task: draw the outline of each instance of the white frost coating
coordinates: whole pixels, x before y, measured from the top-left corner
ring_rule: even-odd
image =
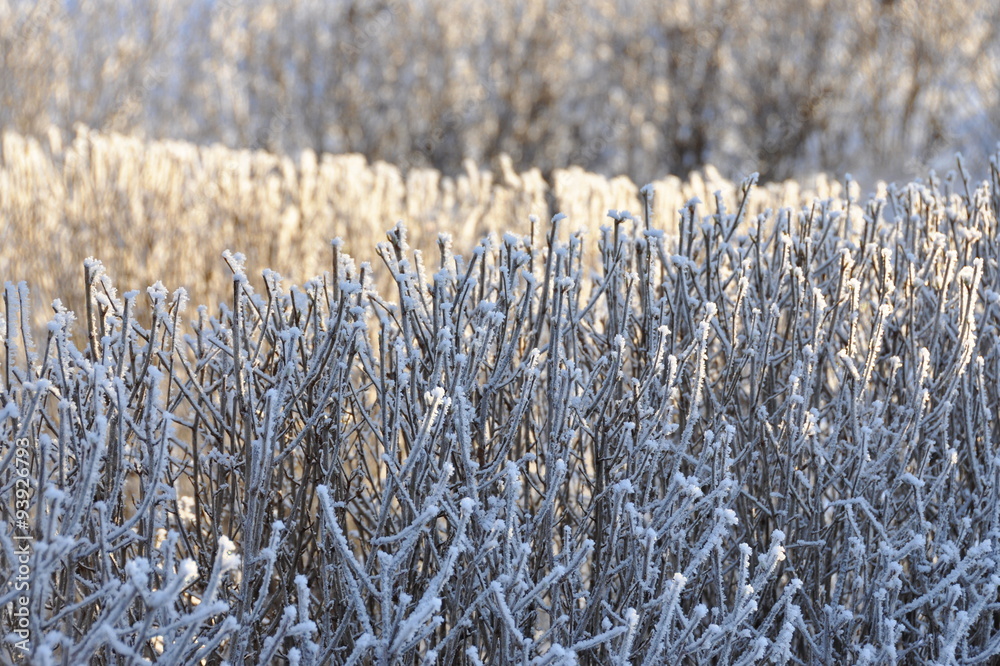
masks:
[[[223,535],[219,537],[218,548],[219,565],[222,572],[229,571],[240,568],[241,563],[241,559],[237,552],[236,545],[227,537]]]
[[[164,285],[159,280],[146,289],[148,295],[154,302],[158,301],[162,301],[167,298],[168,292]]]
[[[326,256],[321,275],[284,289],[276,272],[263,271],[267,294],[240,298],[238,321],[231,312],[232,284],[219,313],[199,306],[195,320],[170,316],[185,298],[156,287],[121,304],[104,278],[94,284],[92,317],[84,325],[60,303],[37,357],[26,355],[16,314],[29,312],[20,292],[0,319],[0,443],[7,473],[3,500],[14,507],[20,451],[27,460],[28,527],[9,521],[0,534],[0,566],[10,565],[21,533],[33,535],[32,626],[56,627],[35,640],[39,663],[64,653],[92,660],[113,652],[138,663],[147,645],[161,663],[196,663],[213,659],[364,664],[455,660],[540,664],[594,661],[612,664],[890,662],[918,643],[926,660],[944,663],[992,649],[981,626],[1000,585],[989,527],[997,509],[982,491],[1000,464],[988,441],[998,382],[995,267],[989,264],[993,194],[981,186],[968,206],[954,180],[949,201],[930,186],[891,192],[874,226],[861,227],[867,208],[852,202],[849,225],[837,185],[799,211],[760,188],[742,205],[731,189],[706,178],[703,185],[665,186],[668,206],[718,190],[705,214],[684,210],[685,256],[671,257],[662,231],[628,223],[635,193],[587,199],[620,218],[618,246],[537,226],[526,240],[516,219],[479,245],[475,266],[448,245],[387,255],[394,284],[383,289],[384,266],[356,270],[338,241],[336,277]],[[100,343],[94,351],[74,345],[90,328]],[[555,202],[579,214],[561,185]],[[67,607],[59,580],[80,593]],[[830,639],[855,632],[871,646]],[[157,302],[157,320],[150,322],[147,293]],[[819,596],[827,607],[799,609]]]
[[[911,473],[908,472],[903,474],[899,478],[900,481],[916,488],[922,488],[925,486],[925,482]]]

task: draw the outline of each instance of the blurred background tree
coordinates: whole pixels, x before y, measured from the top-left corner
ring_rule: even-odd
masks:
[[[544,173],[573,163],[606,175],[625,174],[641,183],[669,172],[680,175],[711,162],[732,178],[756,170],[771,179],[823,170],[908,178],[932,167],[951,168],[956,150],[983,164],[1000,136],[1000,5],[990,0],[949,3],[903,0],[842,3],[829,0],[690,0],[658,4],[633,0],[499,0],[465,3],[436,0],[133,0],[0,0],[0,126],[43,135],[53,125],[69,132],[75,123],[152,138],[173,138],[293,153],[304,148],[330,152],[354,152],[406,166],[433,166],[450,175],[460,171],[465,157],[487,164],[506,152],[520,169],[537,165]]]

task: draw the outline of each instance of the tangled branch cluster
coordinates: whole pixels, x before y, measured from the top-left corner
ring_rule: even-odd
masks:
[[[1000,248],[997,231],[1000,176],[977,187],[961,177],[892,189],[862,205],[851,197],[751,215],[692,200],[682,211],[677,235],[650,228],[651,189],[643,189],[643,215],[614,210],[596,241],[570,232],[562,215],[524,237],[492,236],[461,257],[442,234],[437,257],[411,250],[399,224],[377,249],[397,288],[391,297],[374,289],[371,265],[357,266],[335,241],[331,270],[298,288],[265,271],[263,293],[251,289],[240,255],[226,255],[234,277],[231,303],[186,321],[184,293],[149,288],[152,319],[136,321],[137,292],[118,295],[98,262],[87,263],[87,310],[82,322],[59,306],[43,344],[32,344],[25,287],[8,284],[5,292],[3,390],[0,396],[0,497],[10,504],[14,439],[32,441],[31,664],[93,659],[108,663],[229,663],[354,664],[985,663],[1000,652],[1000,496],[995,409],[1000,403]],[[0,570],[13,571],[12,525],[0,531]],[[85,328],[86,348],[73,345],[73,326]],[[15,599],[10,583],[0,591],[0,609]]]

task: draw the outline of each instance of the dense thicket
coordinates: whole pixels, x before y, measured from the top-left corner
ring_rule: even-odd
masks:
[[[612,210],[598,238],[583,239],[561,217],[460,249],[442,234],[437,253],[412,252],[399,225],[377,249],[395,284],[391,293],[376,291],[368,264],[356,265],[335,242],[330,271],[294,288],[266,271],[263,290],[251,290],[241,257],[227,254],[232,294],[218,312],[186,308],[186,294],[153,287],[119,296],[98,261],[87,262],[84,312],[57,311],[44,339],[31,342],[26,287],[6,285],[0,414],[0,498],[13,505],[15,440],[30,451],[31,524],[0,529],[0,571],[15,571],[14,536],[31,535],[30,662],[171,663],[266,663],[280,655],[293,664],[488,663],[987,663],[999,652],[1000,472],[995,406],[1000,405],[998,171],[980,186],[961,176],[890,189],[874,200],[831,199],[749,215],[745,208],[690,201],[674,234],[650,223],[648,189],[636,214]],[[16,598],[9,581],[0,596],[5,625]],[[151,318],[135,317],[140,301],[151,304]],[[83,329],[84,347],[73,344],[73,328]]]

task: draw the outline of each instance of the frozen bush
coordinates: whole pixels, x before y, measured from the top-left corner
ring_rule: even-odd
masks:
[[[833,198],[759,212],[688,201],[675,230],[657,228],[650,216],[614,210],[597,238],[583,236],[559,215],[526,235],[490,236],[463,255],[443,236],[436,256],[414,251],[399,224],[376,249],[394,286],[391,294],[376,289],[370,264],[356,264],[336,242],[332,270],[291,288],[267,271],[260,291],[247,282],[242,256],[225,256],[234,276],[227,301],[217,312],[185,310],[186,294],[151,288],[148,319],[136,316],[138,292],[117,296],[98,261],[87,262],[86,312],[77,317],[59,305],[44,340],[30,340],[26,289],[9,283],[4,293],[0,484],[4,507],[14,507],[26,458],[27,518],[7,512],[0,536],[0,571],[18,571],[20,543],[29,543],[25,601],[14,577],[0,591],[3,627],[25,609],[28,662],[175,663],[420,664],[986,663],[997,656],[1000,517],[995,411],[1000,403],[998,217],[1000,173],[979,185],[955,177],[891,188],[867,200]],[[18,634],[7,634],[4,659],[20,658]]]

